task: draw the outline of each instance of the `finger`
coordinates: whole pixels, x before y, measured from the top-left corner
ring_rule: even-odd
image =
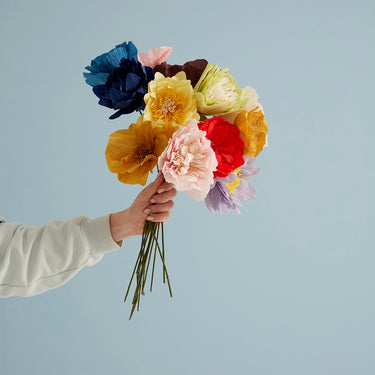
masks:
[[[174,202],[171,200],[169,200],[169,201],[165,203],[161,203],[148,206],[144,211],[144,213],[152,215],[154,213],[161,213],[169,211],[174,207]]]
[[[167,191],[168,191],[174,188],[174,185],[171,183],[167,183],[169,182],[164,181],[159,187],[157,191],[157,193],[161,193]]]
[[[141,199],[145,199],[147,200],[151,198],[157,191],[164,180],[164,177],[162,173],[160,171],[159,173],[154,181],[145,187],[139,194],[139,197],[140,195]]]
[[[158,174],[156,178],[153,182],[149,184],[150,189],[155,191],[156,192],[164,181],[164,174],[163,176],[162,172],[158,172]]]
[[[153,204],[158,203],[164,203],[175,198],[177,194],[177,190],[174,188],[170,190],[162,193],[153,195],[149,202]]]
[[[169,219],[170,215],[170,211],[166,211],[168,212],[158,213],[157,213],[147,216],[147,220],[155,222],[165,222]]]

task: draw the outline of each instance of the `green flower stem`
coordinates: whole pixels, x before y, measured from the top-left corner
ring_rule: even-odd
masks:
[[[153,263],[152,272],[151,281],[150,288],[150,292],[152,292],[153,281],[154,275],[155,264],[156,256],[156,248],[155,246],[154,251]]]
[[[152,290],[155,264],[156,252],[158,252],[162,261],[163,267],[163,280],[164,284],[166,276],[170,295],[172,298],[172,293],[168,274],[165,263],[164,236],[164,230],[163,223],[157,223],[146,220],[143,231],[140,250],[127,290],[124,300],[124,303],[128,296],[131,285],[135,274],[136,276],[136,285],[132,301],[132,307],[129,319],[130,320],[137,306],[137,312],[139,310],[141,295],[145,295],[144,290],[146,284],[148,272],[151,261],[151,257],[153,256],[152,274],[151,276],[150,293]],[[160,249],[159,240],[160,226],[162,239],[161,247]]]
[[[156,243],[157,248],[160,256],[162,260],[163,266],[163,268],[165,272],[169,289],[170,295],[172,298],[172,292],[169,279],[168,273],[166,268],[164,259],[163,254],[160,249],[160,247],[158,243]],[[156,234],[152,233],[153,236],[156,236],[154,235]]]
[[[162,233],[162,252],[164,261],[165,261],[164,240],[164,227],[163,223],[161,223]],[[163,266],[163,283],[165,283],[165,269]]]

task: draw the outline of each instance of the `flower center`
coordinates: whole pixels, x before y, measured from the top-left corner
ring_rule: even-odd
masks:
[[[230,191],[233,195],[236,189],[239,185],[242,179],[241,176],[242,176],[241,171],[242,166],[238,168],[232,173],[235,173],[237,178],[235,181],[226,184],[230,190]]]
[[[148,144],[144,144],[137,147],[134,152],[134,159],[135,161],[140,163],[145,159],[147,155],[149,155],[153,154],[153,150],[152,146]]]
[[[169,98],[165,98],[161,105],[160,109],[159,110],[160,113],[165,116],[169,114],[169,113],[172,114],[175,112],[176,108],[176,104],[174,99]]]
[[[235,89],[235,85],[231,84],[228,79],[229,78],[222,78],[222,79],[211,87],[210,86],[209,97],[210,100],[226,101],[232,102],[236,100],[238,96],[238,94],[234,91]]]

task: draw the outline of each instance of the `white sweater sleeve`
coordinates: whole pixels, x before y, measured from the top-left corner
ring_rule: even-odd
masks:
[[[7,223],[0,216],[0,297],[19,296],[24,297],[36,295],[57,287],[65,283],[84,267],[93,265],[102,259],[104,253],[120,248],[118,244],[114,242],[110,233],[109,214],[104,216],[92,219],[85,216],[76,217],[66,221],[49,221],[40,227],[28,226],[15,222]]]

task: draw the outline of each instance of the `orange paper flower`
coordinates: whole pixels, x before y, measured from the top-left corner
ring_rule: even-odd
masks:
[[[141,117],[136,124],[131,124],[128,129],[119,130],[110,135],[105,154],[108,166],[110,171],[118,174],[118,179],[122,182],[128,184],[136,184],[145,185],[149,174],[157,164],[158,158],[164,150],[176,127],[166,125],[154,127],[150,121],[144,121]]]
[[[261,152],[266,142],[266,138],[268,129],[264,114],[257,106],[256,108],[248,112],[244,111],[240,112],[237,116],[234,123],[240,130],[240,137],[244,142],[244,155],[254,158]]]

